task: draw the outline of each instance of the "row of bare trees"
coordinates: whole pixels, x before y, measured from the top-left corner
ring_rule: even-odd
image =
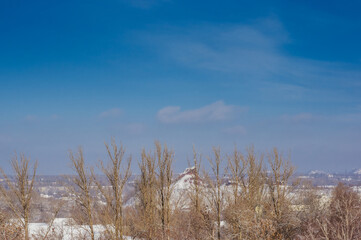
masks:
[[[126,183],[131,175],[130,169],[131,163],[131,158],[124,159],[125,150],[122,146],[118,147],[114,140],[113,140],[110,146],[105,144],[109,160],[107,164],[102,159],[99,163],[99,167],[107,180],[104,184],[95,176],[93,169],[86,168],[83,151],[80,147],[76,156],[70,151],[70,157],[75,174],[75,176],[70,176],[70,191],[75,200],[73,215],[75,222],[79,224],[89,226],[85,229],[89,232],[89,239],[96,240],[95,236],[94,225],[100,223],[105,229],[102,236],[104,239],[119,240],[123,239],[124,234],[123,205],[123,190]],[[100,203],[98,201],[100,192]]]
[[[31,169],[30,163],[30,159],[23,154],[18,155],[16,153],[11,162],[11,165],[14,172],[12,176],[8,176],[0,167],[1,176],[2,174],[2,183],[0,186],[0,201],[1,206],[0,213],[0,239],[9,240],[23,239],[27,240],[30,239],[29,226],[34,205],[34,186],[36,177],[37,163],[36,161]],[[61,204],[55,203],[52,209],[52,215],[49,221],[49,226],[38,239],[48,239],[48,236],[51,230],[51,226],[55,218],[60,210]]]
[[[54,206],[49,222],[49,227],[42,235],[30,236],[29,225],[34,205],[34,188],[37,164],[31,168],[29,159],[23,155],[17,156],[11,161],[14,174],[10,176],[1,171],[3,181],[0,185],[0,239],[62,239],[62,235],[51,234],[51,226],[62,206],[72,207],[72,220],[78,226],[82,226],[86,233],[81,236],[73,236],[74,239],[103,239],[122,240],[127,236],[133,239],[165,240],[176,239],[187,239],[191,240],[210,239],[250,240],[255,239],[340,239],[344,240],[361,239],[361,200],[359,195],[348,186],[340,185],[335,188],[329,200],[325,201],[312,184],[303,183],[292,177],[295,169],[287,158],[276,149],[267,154],[258,154],[251,146],[243,153],[236,148],[231,155],[223,155],[220,148],[213,148],[213,153],[207,157],[208,171],[203,166],[202,157],[194,150],[186,189],[176,189],[178,177],[173,173],[174,151],[156,141],[154,151],[142,150],[141,158],[138,163],[140,174],[135,181],[135,193],[130,198],[125,196],[124,189],[131,176],[131,157],[126,157],[123,145],[117,145],[113,139],[110,145],[105,144],[109,161],[100,160],[97,166],[103,176],[96,175],[94,169],[86,164],[83,151],[80,147],[77,152],[69,154],[74,172],[65,182],[69,190],[70,205],[64,203]]]

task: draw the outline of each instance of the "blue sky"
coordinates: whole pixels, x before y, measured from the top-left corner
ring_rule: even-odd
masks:
[[[70,172],[68,150],[83,146],[89,164],[93,165],[105,156],[104,142],[114,137],[123,143],[136,164],[141,148],[151,149],[156,138],[174,149],[176,158],[175,171],[182,171],[186,166],[194,145],[199,152],[207,156],[213,146],[221,146],[223,153],[231,152],[235,145],[242,149],[253,144],[258,152],[264,152],[276,147],[291,158],[299,171],[318,169],[330,171],[343,171],[361,167],[361,25],[361,2],[317,1],[202,1],[150,0],[63,1],[0,1],[0,164],[6,171],[14,151],[21,152],[39,161],[39,174],[58,174]]]

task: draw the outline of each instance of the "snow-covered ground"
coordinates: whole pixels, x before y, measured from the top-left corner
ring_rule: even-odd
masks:
[[[71,240],[76,239],[80,236],[89,236],[89,229],[87,226],[77,225],[71,224],[71,219],[65,218],[56,218],[53,223],[49,231],[49,235],[54,234],[62,237],[61,240]],[[43,235],[48,232],[50,226],[46,223],[30,223],[29,227],[30,235],[35,240],[36,236]],[[100,238],[105,228],[99,224],[94,226],[95,235],[96,239]],[[129,237],[125,237],[125,239],[132,239]],[[80,238],[83,239],[85,238]]]

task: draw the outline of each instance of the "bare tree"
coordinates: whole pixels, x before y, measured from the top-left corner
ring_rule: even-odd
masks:
[[[75,198],[76,208],[76,217],[74,214],[73,217],[77,221],[88,226],[87,231],[89,232],[91,240],[95,240],[94,224],[95,218],[95,214],[93,206],[93,198],[92,194],[93,180],[91,172],[87,170],[85,165],[83,151],[80,147],[77,154],[75,155],[70,151],[69,156],[74,170],[76,174],[76,176],[70,178],[72,185],[68,186],[71,193]]]
[[[242,216],[242,201],[241,196],[242,190],[241,192],[242,185],[245,181],[247,166],[246,161],[242,153],[235,148],[233,154],[227,157],[228,159],[228,168],[230,176],[232,191],[232,195],[227,199],[228,203],[227,208],[225,213],[225,217],[231,229],[227,232],[229,239],[237,239],[241,240],[243,235],[242,234],[242,218],[245,216]]]
[[[257,155],[255,152],[253,147],[248,147],[245,156],[235,148],[233,155],[228,157],[228,166],[232,188],[232,194],[224,213],[227,224],[227,234],[230,239],[267,239],[271,232],[273,231],[269,220],[263,219],[263,215],[266,197],[265,184],[265,171],[263,161],[263,155]]]
[[[320,228],[319,221],[325,218],[327,214],[327,206],[321,202],[321,196],[318,187],[315,186],[314,187],[311,180],[301,181],[297,193],[297,201],[295,201],[297,207],[299,211],[298,217],[301,222],[300,227],[296,235],[295,239],[299,240],[308,239],[313,239],[311,240],[319,239],[319,236],[322,232]]]
[[[297,221],[290,206],[291,206],[291,196],[290,194],[294,185],[290,185],[290,179],[293,174],[295,169],[292,165],[289,160],[285,160],[283,156],[280,154],[276,148],[274,148],[272,153],[268,155],[268,161],[270,169],[268,173],[266,178],[266,182],[268,190],[268,196],[267,207],[269,211],[270,216],[274,223],[277,230],[278,236],[282,236],[285,238],[290,238],[294,232],[297,226]]]
[[[361,238],[361,197],[350,187],[339,183],[337,187],[333,190],[329,205],[321,211],[322,215],[318,215],[313,218],[310,218],[307,225],[306,236],[311,239],[334,240],[355,240]]]
[[[232,197],[229,201],[233,200],[233,204],[237,206],[240,196],[242,184],[243,183],[245,182],[246,174],[247,163],[242,153],[240,152],[235,148],[233,154],[233,155],[227,157],[228,161],[228,169],[230,173],[231,182],[232,186]]]
[[[111,145],[105,144],[107,150],[108,156],[110,160],[108,165],[106,167],[103,161],[100,161],[100,167],[102,171],[105,175],[110,188],[105,188],[98,180],[96,183],[102,195],[106,202],[106,205],[103,213],[103,217],[102,221],[107,230],[107,234],[110,239],[115,240],[119,240],[123,239],[124,232],[123,227],[123,190],[126,183],[131,175],[130,169],[131,163],[131,157],[129,157],[126,163],[125,168],[121,169],[124,162],[124,158],[125,150],[121,144],[119,148],[116,144],[114,140],[112,140]]]
[[[156,162],[154,157],[149,153],[147,154],[143,148],[141,159],[139,166],[141,173],[139,180],[137,182],[138,194],[137,192],[138,201],[137,205],[138,225],[136,231],[135,236],[151,240],[152,239],[157,239],[157,201],[156,197],[157,192],[156,183],[157,185],[156,172]]]
[[[204,239],[208,232],[206,228],[207,224],[206,225],[207,213],[205,210],[205,180],[202,175],[203,171],[201,163],[202,161],[201,155],[197,153],[193,146],[193,162],[189,164],[191,168],[192,177],[190,187],[187,191],[187,197],[188,213],[187,215],[188,219],[187,227],[188,231],[187,235],[187,239],[193,239],[197,240]]]
[[[242,182],[242,197],[253,210],[254,211],[261,208],[264,200],[265,194],[265,172],[263,159],[263,155],[258,156],[255,152],[253,147],[249,147],[251,148],[247,148],[247,157],[246,161],[247,167],[247,178],[241,178]]]
[[[21,225],[17,222],[11,221],[8,213],[4,211],[3,211],[1,212],[0,213],[0,239],[8,240],[12,240],[23,239],[24,237],[24,232]]]
[[[31,210],[32,199],[34,187],[37,165],[36,161],[31,172],[29,167],[30,159],[26,158],[24,154],[20,154],[20,160],[16,153],[15,156],[11,161],[12,168],[14,172],[14,177],[12,178],[8,177],[2,169],[0,169],[2,175],[6,182],[6,186],[0,185],[0,192],[5,202],[8,207],[19,221],[22,226],[24,233],[24,239],[29,240],[29,225]]]
[[[203,190],[204,190],[201,178],[201,156],[198,156],[198,155],[194,147],[193,148],[193,152],[194,174],[194,178],[193,183],[191,186],[191,194],[190,194],[193,206],[196,211],[196,212],[200,213],[202,205],[203,205]]]
[[[221,216],[223,208],[224,194],[222,187],[222,181],[224,177],[224,173],[222,173],[222,168],[221,164],[223,159],[220,152],[220,148],[215,148],[214,146],[213,150],[214,158],[209,157],[208,159],[212,169],[212,173],[215,179],[214,180],[206,173],[207,179],[207,183],[209,184],[210,188],[209,187],[210,192],[207,196],[212,207],[214,209],[216,226],[216,238],[219,240],[221,239]]]
[[[359,195],[348,186],[346,186],[341,183],[334,189],[330,205],[330,213],[331,211],[330,221],[333,227],[331,229],[335,232],[334,235],[341,239],[345,240],[360,239],[361,237],[361,199]]]
[[[139,164],[141,175],[137,183],[138,194],[137,213],[141,219],[141,223],[136,232],[138,232],[138,237],[149,239],[171,239],[171,227],[172,211],[171,200],[173,189],[172,183],[173,181],[173,176],[172,165],[174,158],[173,151],[169,150],[165,144],[163,148],[157,140],[155,143],[155,151],[147,153],[143,148],[141,161]]]
[[[163,149],[160,143],[157,140],[155,143],[156,151],[156,155],[158,166],[157,171],[157,189],[158,195],[157,199],[159,202],[161,224],[162,234],[162,239],[170,239],[170,230],[171,206],[171,198],[173,190],[172,184],[173,178],[172,164],[174,159],[173,151],[169,151],[166,144]]]

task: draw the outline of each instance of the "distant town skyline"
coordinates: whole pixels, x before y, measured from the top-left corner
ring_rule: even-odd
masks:
[[[257,152],[266,152],[276,147],[292,160],[298,171],[304,172],[316,169],[341,172],[361,167],[361,14],[361,2],[267,1],[195,1],[155,0],[64,1],[58,2],[36,1],[1,1],[0,7],[0,167],[7,171],[15,150],[39,162],[38,174],[57,174],[70,173],[68,151],[83,147],[88,165],[95,166],[99,159],[106,159],[105,143],[114,138],[125,146],[128,154],[132,154],[135,166],[142,148],[151,150],[155,139],[175,150],[175,172],[181,172],[188,166],[187,158],[191,159],[193,146],[204,155],[204,163],[213,146],[220,146],[223,153],[231,153],[236,145],[241,151],[252,144]]]

